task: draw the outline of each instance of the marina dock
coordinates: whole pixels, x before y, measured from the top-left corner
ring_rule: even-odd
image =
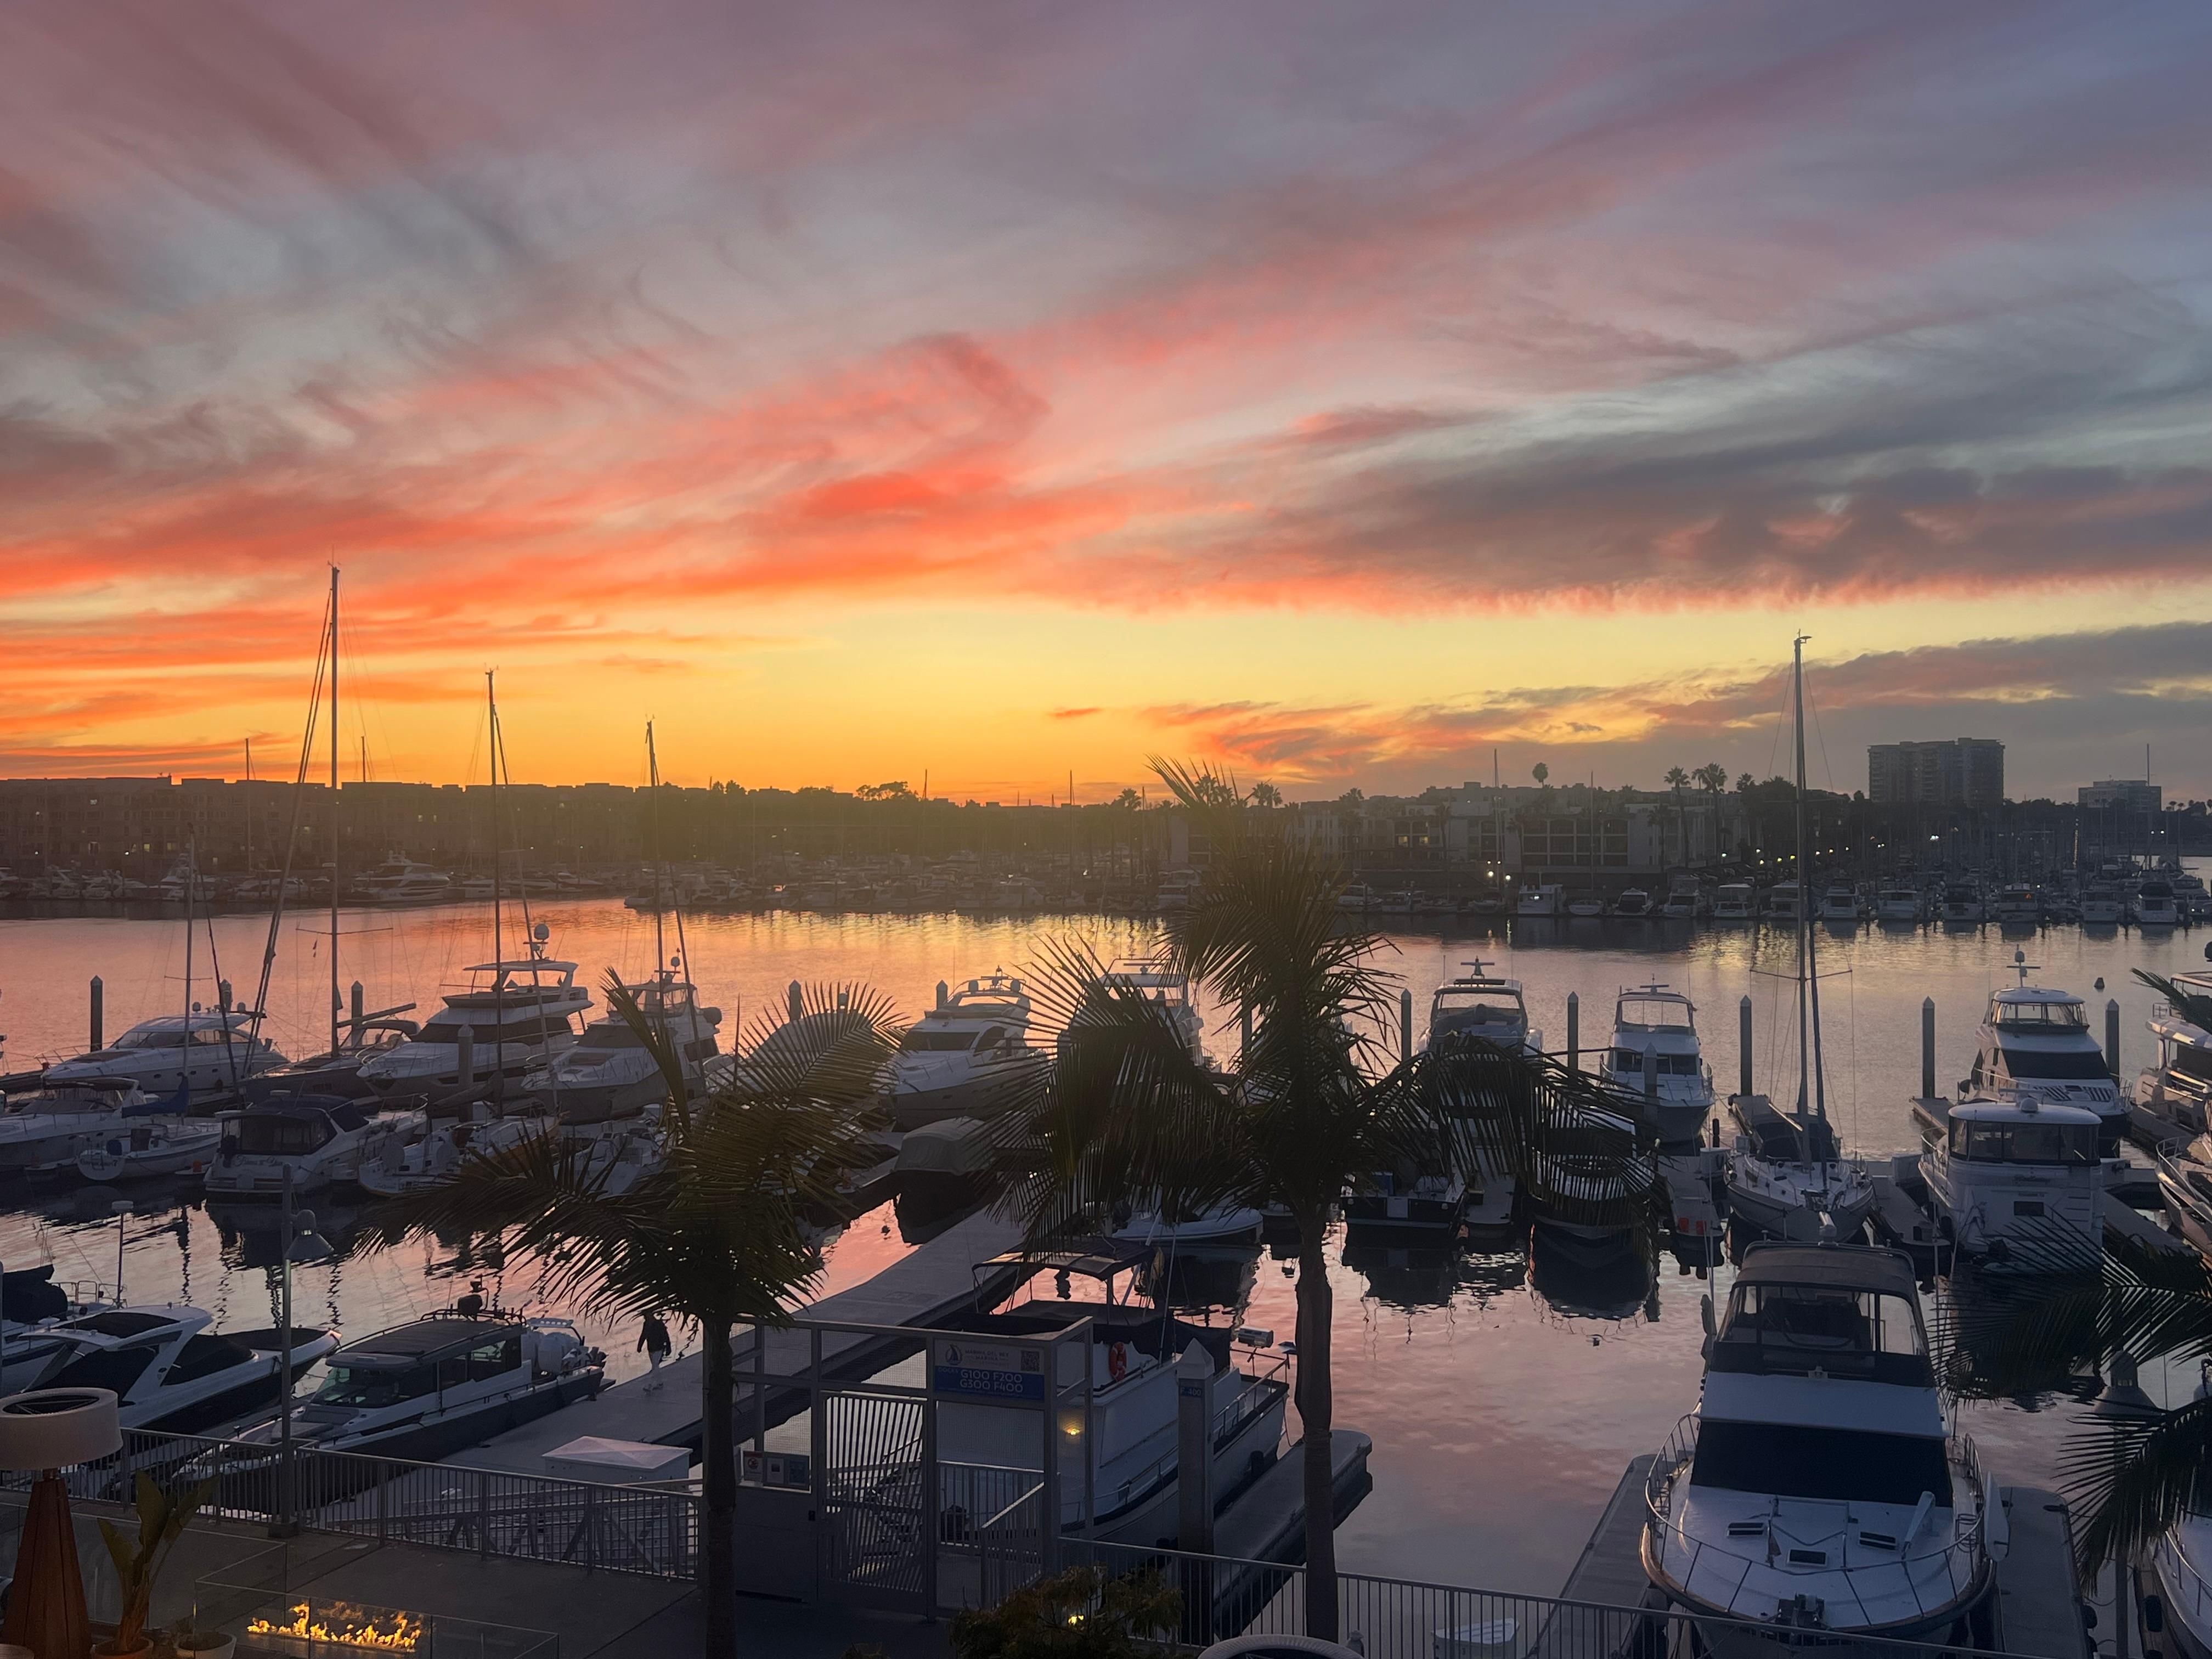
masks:
[[[702,1358],[696,1352],[663,1366],[655,1377],[634,1378],[449,1458],[456,1465],[538,1475],[546,1474],[544,1454],[580,1436],[698,1448],[702,1432],[700,1408]],[[803,1310],[812,1318],[885,1326],[928,1327],[982,1295],[1004,1294],[1007,1276],[978,1278],[972,1266],[1019,1244],[1020,1228],[987,1209],[968,1218],[865,1282],[830,1296]],[[897,1342],[851,1333],[824,1336],[824,1374],[838,1381],[864,1376],[891,1358]],[[736,1365],[741,1391],[754,1363],[755,1343],[764,1336],[763,1369],[786,1374],[805,1370],[811,1361],[807,1340],[797,1333],[739,1333]],[[781,1419],[771,1407],[769,1425]],[[750,1413],[741,1403],[741,1420]]]

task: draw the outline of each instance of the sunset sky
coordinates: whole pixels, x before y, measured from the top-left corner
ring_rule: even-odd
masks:
[[[1809,632],[1818,782],[1863,788],[1868,740],[1972,734],[2002,738],[2016,796],[2153,768],[2172,795],[2212,794],[2212,9],[2202,4],[732,4],[729,0],[338,5],[102,0],[0,12],[0,774],[238,773],[246,738],[267,775],[297,746],[329,565],[344,569],[348,750],[365,730],[372,776],[457,781],[480,753],[481,671],[496,665],[517,778],[634,781],[648,715],[678,781],[842,787],[898,778],[957,795],[1110,794],[1154,751],[1215,758],[1298,798],[1491,775],[1654,783],[1670,764],[1771,772],[1790,635]]]

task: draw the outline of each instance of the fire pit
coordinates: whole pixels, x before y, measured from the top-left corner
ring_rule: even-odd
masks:
[[[244,1645],[273,1653],[302,1656],[302,1659],[337,1659],[337,1656],[366,1653],[427,1654],[424,1622],[418,1617],[401,1610],[370,1607],[350,1602],[301,1601],[291,1605],[283,1616],[259,1615],[249,1620],[243,1632]]]

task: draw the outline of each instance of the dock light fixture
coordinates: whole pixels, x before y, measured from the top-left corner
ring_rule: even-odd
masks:
[[[38,1471],[22,1527],[5,1621],[0,1624],[0,1639],[41,1655],[82,1655],[91,1641],[68,1493],[58,1471],[112,1455],[122,1449],[117,1395],[108,1389],[73,1388],[38,1390],[0,1400],[0,1469]]]

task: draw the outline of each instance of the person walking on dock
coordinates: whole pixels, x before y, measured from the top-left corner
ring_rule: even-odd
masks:
[[[644,1318],[637,1347],[647,1354],[653,1379],[647,1382],[645,1392],[655,1392],[664,1385],[657,1378],[657,1372],[672,1352],[672,1340],[667,1326],[657,1313],[648,1313]]]

